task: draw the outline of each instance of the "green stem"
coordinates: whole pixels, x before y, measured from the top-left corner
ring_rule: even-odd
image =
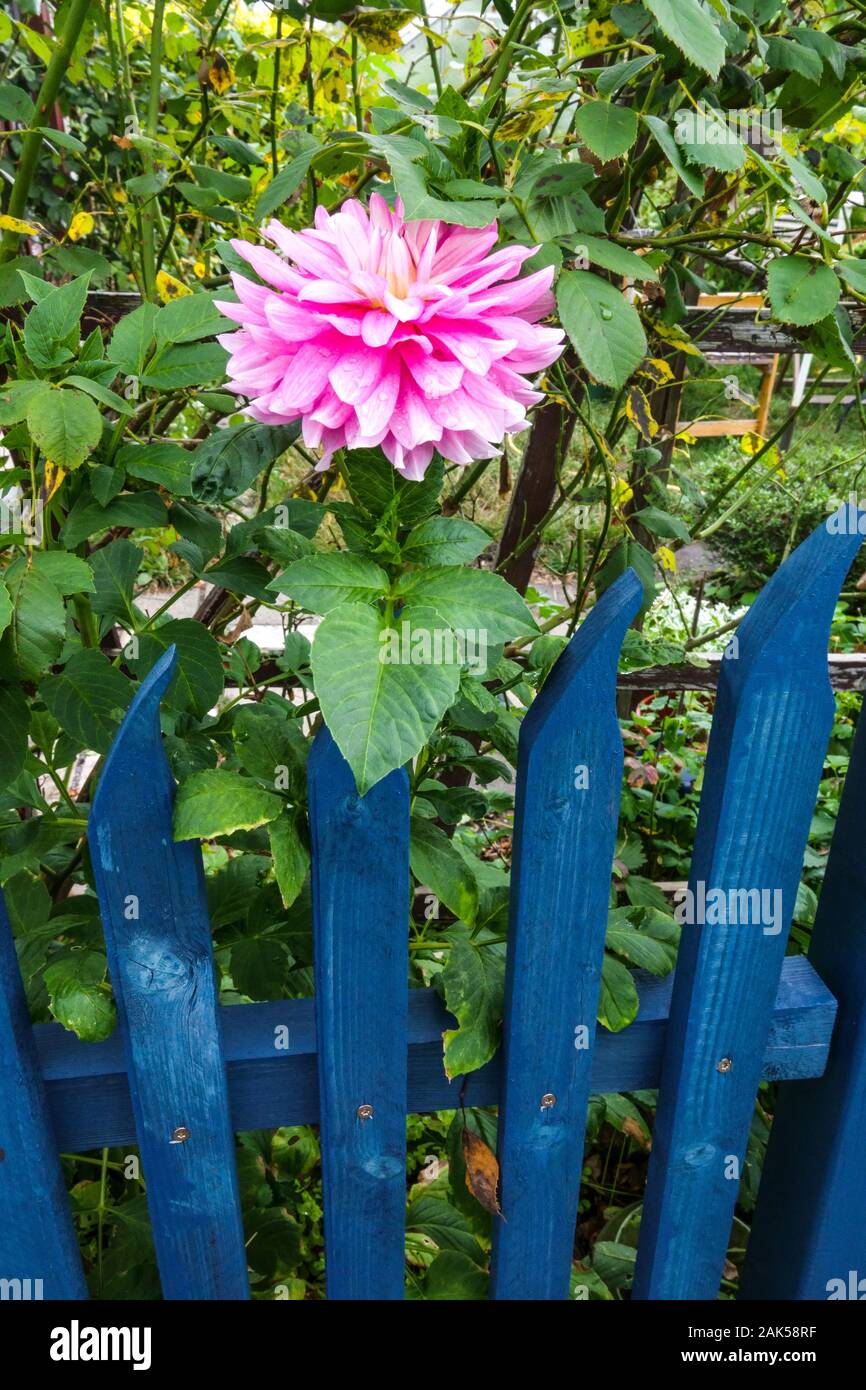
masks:
[[[363,132],[363,111],[360,96],[360,86],[358,56],[358,41],[354,30],[351,34],[351,78],[353,106],[356,131]]]
[[[35,121],[47,126],[50,112],[55,102],[63,79],[71,61],[74,49],[92,4],[92,0],[72,0],[66,18],[65,26],[46,70],[36,101]],[[30,130],[23,136],[21,156],[6,211],[8,216],[21,219],[25,213],[31,185],[36,171],[43,138],[39,130]],[[0,243],[0,264],[16,255],[20,234],[6,230]]]
[[[83,646],[91,648],[98,648],[98,632],[95,619],[88,596],[84,593],[79,593],[72,596],[73,603]]]
[[[156,140],[158,130],[161,87],[161,74],[163,50],[163,24],[165,0],[154,0],[150,52],[150,77],[145,132],[148,139]],[[156,301],[156,203],[154,194],[146,194],[141,212],[142,236],[142,256],[144,292],[146,298]],[[152,175],[156,166],[151,150],[145,150],[142,158],[145,175]]]
[[[277,111],[281,63],[281,45],[283,14],[282,9],[277,13],[276,24],[276,45],[274,53],[273,81],[270,99],[270,134],[271,156],[271,177],[275,175],[277,171],[278,156],[277,141]]]

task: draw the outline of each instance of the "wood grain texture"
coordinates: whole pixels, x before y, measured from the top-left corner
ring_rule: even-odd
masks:
[[[775,992],[802,867],[802,859],[834,710],[826,672],[827,640],[836,596],[860,541],[859,535],[834,535],[823,525],[795,552],[769,582],[739,627],[738,659],[724,660],[708,753],[690,881],[692,892],[764,890],[781,896],[778,931],[773,932],[773,895],[759,923],[684,925],[674,985],[633,1296],[660,1299],[716,1297],[738,1188],[736,1174],[744,1156]]]
[[[171,648],[156,664],[139,689],[107,757],[94,798],[88,837],[118,1014],[163,1292],[167,1299],[247,1298],[247,1270],[225,1070],[219,1031],[217,991],[199,843],[172,840],[173,782],[160,740],[159,701],[174,673],[175,649]],[[184,1142],[172,1142],[177,1130],[190,1131]]]
[[[317,1033],[327,1290],[331,1299],[402,1299],[404,1286],[409,862],[409,790],[406,770],[398,768],[360,798],[351,770],[326,729],[315,740],[308,765]]]
[[[503,1041],[504,1071],[499,1130],[502,1218],[496,1222],[491,1273],[494,1299],[566,1298],[569,1284],[603,952],[624,754],[615,711],[615,674],[622,639],[641,602],[644,590],[631,570],[607,590],[560,657],[522,724],[519,747]]]
[[[616,687],[620,690],[630,689],[644,692],[696,690],[714,691],[717,686],[723,658],[716,654],[705,656],[709,666],[703,668],[692,665],[676,666],[656,666],[618,673]],[[828,679],[833,690],[866,691],[866,655],[859,653],[829,653],[826,658]]]
[[[53,1299],[83,1299],[88,1296],[38,1056],[5,903],[0,892],[0,1280],[21,1281],[25,1297]]]
[[[224,1007],[220,1011],[234,1131],[320,1122],[313,999]],[[135,1130],[121,1038],[117,1035],[102,1043],[84,1044],[57,1024],[39,1025],[33,1029],[58,1146],[72,1152],[135,1142]],[[761,1072],[764,1080],[809,1078],[821,1075],[827,1060],[836,1007],[834,999],[802,956],[785,959]],[[657,1087],[673,982],[637,971],[635,976],[640,1002],[639,1016],[628,1029],[617,1035],[599,1029],[593,1051],[590,1083],[592,1092],[613,1092]],[[464,1077],[449,1081],[442,1067],[442,1032],[456,1024],[434,990],[417,988],[408,992],[408,1112],[421,1113],[457,1108]],[[480,1106],[499,1104],[502,1056],[498,1057],[466,1079],[465,1103]],[[274,1050],[275,1029],[288,1030],[288,1051]]]
[[[866,1184],[863,1179],[863,1155],[866,1148],[866,832],[863,809],[866,798],[866,719],[861,714],[811,938],[810,961],[838,999],[838,1019],[827,1069],[821,1080],[781,1088],[761,1180],[758,1205],[750,1237],[741,1297],[761,1299],[826,1299],[842,1280],[846,1298],[866,1297],[866,1243]],[[855,1271],[855,1292],[850,1292],[849,1271]]]

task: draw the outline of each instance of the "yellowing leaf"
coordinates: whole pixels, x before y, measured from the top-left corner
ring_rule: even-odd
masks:
[[[87,212],[78,212],[73,217],[68,229],[67,235],[70,241],[77,241],[83,237],[87,236],[93,231],[95,224],[93,216]]]
[[[221,53],[215,52],[209,61],[206,72],[206,81],[208,86],[219,95],[225,93],[232,85],[234,81],[234,73],[229,63]]]
[[[349,26],[351,32],[357,35],[369,51],[383,54],[393,52],[402,46],[400,30],[415,18],[414,12],[404,10],[390,10],[357,13],[353,18]]]
[[[43,505],[47,505],[59,489],[66,475],[66,471],[48,458],[44,466],[44,476],[40,494]]]
[[[644,440],[649,441],[657,434],[659,427],[652,414],[647,396],[638,386],[632,386],[629,390],[626,398],[625,407],[627,417],[633,423]]]
[[[0,214],[0,230],[8,231],[22,235],[38,235],[42,230],[39,226],[16,218],[5,214]]]
[[[674,552],[665,546],[660,546],[656,552],[656,557],[663,569],[670,572],[677,572],[677,562]]]
[[[206,273],[206,267],[203,261],[196,261],[194,264],[193,269],[195,276],[199,279],[203,279]]]
[[[159,296],[164,303],[191,294],[191,289],[165,271],[159,271],[156,277],[156,286]]]
[[[645,376],[657,385],[674,380],[674,373],[668,362],[660,358],[649,358],[638,370],[638,375]]]
[[[625,479],[619,477],[614,479],[612,487],[612,503],[615,509],[621,508],[626,503],[633,497],[633,489]]]
[[[487,1144],[469,1128],[464,1126],[462,1137],[463,1156],[466,1167],[466,1187],[484,1209],[494,1215],[502,1214],[497,1195],[500,1171],[497,1159]]]

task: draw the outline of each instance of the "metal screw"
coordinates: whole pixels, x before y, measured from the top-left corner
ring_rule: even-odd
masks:
[[[170,1143],[173,1144],[180,1144],[189,1139],[191,1132],[188,1128],[181,1126],[174,1129]]]
[[[361,1105],[357,1109],[357,1116],[360,1120],[365,1121],[373,1117],[373,1113],[374,1113],[372,1105],[366,1103]]]
[[[725,1073],[729,1071],[733,1065],[731,1057],[723,1057],[717,1065],[717,1071],[721,1073]]]
[[[556,1103],[556,1098],[554,1094],[550,1093],[547,1093],[542,1096],[540,1104],[542,1109],[548,1109],[553,1107]]]

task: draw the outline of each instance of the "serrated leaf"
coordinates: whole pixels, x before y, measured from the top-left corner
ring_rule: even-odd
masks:
[[[273,462],[298,438],[300,424],[296,423],[277,427],[251,423],[216,430],[192,452],[190,459],[192,497],[207,504],[217,504],[231,500],[246,490],[265,467]]]
[[[483,633],[487,646],[537,633],[537,626],[521,595],[501,576],[488,571],[458,566],[436,566],[402,574],[395,589],[413,610],[420,606],[434,611],[445,627],[467,634],[471,632]]]
[[[605,162],[622,156],[634,143],[637,137],[638,125],[637,115],[633,109],[617,105],[611,101],[591,100],[582,104],[575,113],[573,120],[574,129],[579,137],[598,158]]]
[[[273,859],[274,871],[284,907],[290,907],[303,887],[310,865],[310,855],[305,836],[305,819],[299,808],[285,809],[282,814],[268,824],[268,834]]]
[[[725,59],[726,48],[724,40],[714,21],[697,0],[642,0],[643,5],[650,13],[665,36],[670,39],[690,63],[708,73],[716,78]]]
[[[386,775],[419,752],[457,693],[460,666],[450,663],[417,665],[382,659],[389,633],[384,619],[375,609],[363,604],[342,604],[327,615],[317,629],[312,648],[311,663],[316,693],[327,725],[353,771],[359,791],[363,794]]]
[[[49,460],[65,469],[76,469],[100,441],[102,430],[102,418],[93,400],[78,390],[61,388],[38,394],[31,401],[27,410],[27,424],[32,438]]]
[[[100,1041],[110,1036],[114,1029],[116,1020],[115,1009],[106,979],[107,962],[103,954],[92,951],[77,951],[46,967],[44,974],[45,984],[49,994],[52,1014],[63,1026],[86,1042]]]
[[[84,649],[73,654],[59,674],[46,676],[40,687],[40,695],[64,732],[73,737],[79,745],[91,751],[103,753],[107,752],[120,724],[120,720],[132,697],[134,685],[100,652],[93,649]]]
[[[489,947],[480,947],[471,942],[457,940],[450,948],[445,968],[439,976],[448,1008],[458,1021],[458,1029],[447,1030],[443,1035],[445,1072],[451,1079],[478,1069],[491,1059],[498,1047],[504,1004],[504,957]]]
[[[612,241],[582,234],[574,247],[574,254],[577,258],[637,281],[658,282],[658,273],[645,257],[638,255]]]
[[[226,769],[205,769],[193,774],[179,785],[174,808],[174,839],[178,841],[192,839],[208,839],[222,835],[229,835],[238,830],[249,830],[272,821],[282,812],[285,803],[273,792],[268,791],[251,779]]]
[[[363,602],[372,603],[387,593],[389,586],[388,575],[376,564],[367,558],[347,552],[314,554],[298,561],[282,574],[268,584],[268,588],[279,594],[285,594],[310,612],[325,615],[341,604]]]
[[[634,1021],[639,1009],[639,998],[632,974],[625,965],[611,956],[605,955],[602,966],[601,996],[599,1005],[598,1020],[612,1032],[618,1032]]]
[[[212,634],[200,623],[191,618],[170,621],[139,635],[139,658],[129,658],[128,663],[140,678],[144,677],[159,657],[174,644],[178,650],[178,667],[165,696],[168,703],[202,717],[215,705],[223,691],[224,677],[220,648]]]
[[[478,883],[469,864],[458,852],[447,835],[431,821],[414,816],[411,823],[410,862],[412,871],[420,884],[428,888],[456,917],[470,926],[474,925],[478,909],[479,895]]]
[[[489,544],[490,538],[481,528],[461,518],[455,517],[432,517],[414,528],[401,547],[403,558],[412,563],[422,565],[451,565],[471,563]]]
[[[645,334],[636,310],[612,284],[586,271],[567,271],[561,276],[557,286],[557,300],[562,322],[586,370],[601,384],[617,387],[624,385],[646,354],[647,348]]]
[[[840,292],[839,282],[832,269],[823,262],[803,255],[793,254],[777,257],[771,261],[768,270],[768,292],[774,316],[781,321],[801,326],[815,323],[831,314],[839,298]]]

